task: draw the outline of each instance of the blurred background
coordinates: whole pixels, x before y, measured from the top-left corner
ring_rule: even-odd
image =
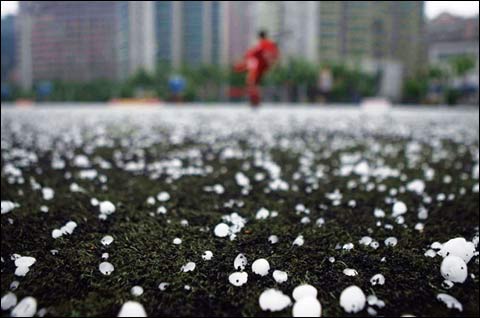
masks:
[[[242,102],[245,88],[243,75],[232,72],[232,65],[242,58],[247,48],[255,43],[257,30],[265,29],[278,44],[281,52],[281,61],[269,73],[263,82],[264,99],[269,102],[334,103],[358,103],[366,97],[384,97],[396,103],[417,104],[479,105],[479,1],[395,1],[107,1],[1,1],[1,102],[57,101],[102,102],[144,101],[149,102],[167,101],[188,102]]]

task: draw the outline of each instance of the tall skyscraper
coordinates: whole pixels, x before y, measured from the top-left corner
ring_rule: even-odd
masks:
[[[4,82],[13,80],[16,61],[15,54],[16,56],[16,51],[15,47],[16,43],[15,30],[14,26],[15,24],[15,16],[11,15],[1,18],[1,81]]]

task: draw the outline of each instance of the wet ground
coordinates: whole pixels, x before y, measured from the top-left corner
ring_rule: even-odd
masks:
[[[448,286],[439,271],[442,258],[431,243],[462,237],[478,246],[479,218],[479,109],[399,108],[389,111],[370,111],[346,107],[313,108],[305,107],[267,107],[256,111],[227,105],[223,107],[110,108],[100,107],[63,107],[19,109],[1,109],[1,257],[1,296],[11,292],[20,300],[28,296],[35,298],[37,315],[70,316],[115,316],[128,299],[141,303],[149,316],[193,315],[204,316],[291,316],[292,306],[276,312],[263,311],[259,304],[260,293],[273,287],[291,298],[293,289],[300,284],[311,284],[317,289],[323,317],[347,315],[339,302],[341,291],[356,284],[366,296],[374,295],[385,303],[372,301],[355,315],[479,316],[479,252],[468,263],[468,276],[465,282]],[[235,272],[234,260],[239,253],[246,255],[248,280],[242,287],[229,283],[229,275]],[[271,264],[269,274],[262,277],[252,272],[251,263],[263,257]],[[456,297],[463,310],[449,308],[436,297],[443,293]],[[24,274],[13,261],[21,256],[34,257],[36,261]],[[280,284],[271,276],[274,270],[286,271],[289,280]],[[220,238],[214,230],[221,222],[229,226],[226,236]],[[113,265],[114,271],[105,276],[98,268],[103,261]],[[377,273],[386,277],[383,285],[373,285],[370,280]],[[132,286],[142,286],[143,294],[135,297],[131,292]],[[100,242],[107,234],[114,239],[108,246]],[[2,299],[2,317],[11,312]],[[406,211],[394,209],[395,203],[405,203]],[[189,262],[196,263],[193,271],[183,272]],[[346,276],[344,269],[354,269],[358,275]],[[205,250],[213,253],[211,260],[205,260]],[[4,214],[4,201],[12,206]],[[73,220],[77,227],[65,226]]]

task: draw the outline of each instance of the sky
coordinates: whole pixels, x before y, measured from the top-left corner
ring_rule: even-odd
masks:
[[[479,13],[479,1],[426,1],[425,11],[428,18],[432,18],[436,16],[440,13],[445,11],[454,14],[465,16],[471,16],[475,15]],[[15,13],[18,9],[18,1],[1,1],[1,17],[8,14]]]

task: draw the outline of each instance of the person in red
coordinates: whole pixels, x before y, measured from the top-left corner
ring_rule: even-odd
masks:
[[[263,76],[268,70],[279,58],[279,51],[276,43],[269,39],[268,39],[266,31],[262,31],[258,32],[259,42],[253,47],[247,50],[244,61],[237,64],[234,68],[237,72],[247,72],[246,81],[247,91],[250,100],[250,104],[254,107],[259,105],[261,98],[259,85]]]

